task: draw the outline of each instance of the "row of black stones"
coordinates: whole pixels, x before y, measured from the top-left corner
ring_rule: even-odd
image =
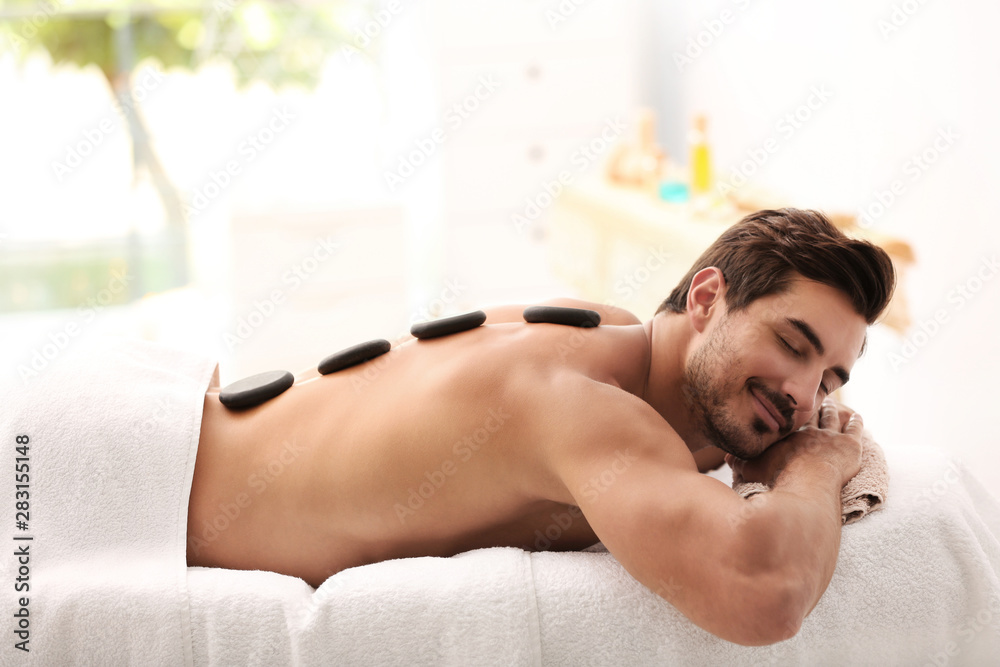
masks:
[[[227,408],[235,410],[251,408],[279,395],[294,384],[294,376],[289,371],[267,371],[243,379],[230,384],[220,391],[219,399]],[[548,306],[530,306],[523,311],[524,321],[531,323],[549,323],[588,328],[599,326],[601,318],[600,314],[593,310]],[[318,366],[318,373],[325,375],[357,365],[386,353],[391,349],[391,343],[384,339],[375,339],[346,348],[323,359]],[[487,317],[484,311],[478,310],[473,312],[412,325],[410,332],[413,337],[423,340],[449,335],[476,328],[482,325]]]

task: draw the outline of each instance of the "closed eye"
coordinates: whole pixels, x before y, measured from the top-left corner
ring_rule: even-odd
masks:
[[[783,336],[777,336],[784,347],[797,357],[802,357],[801,353],[791,345],[788,342]],[[822,382],[819,387],[819,388],[825,395],[829,395],[830,391]]]
[[[784,337],[779,336],[779,339],[785,348],[786,348],[796,356],[801,357],[801,353],[796,349],[790,345]]]

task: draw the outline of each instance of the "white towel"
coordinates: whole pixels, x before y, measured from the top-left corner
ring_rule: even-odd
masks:
[[[16,436],[28,436],[29,511],[28,530],[17,530],[13,503],[3,502],[4,551],[27,547],[30,590],[4,596],[3,618],[20,610],[19,597],[28,598],[28,653],[12,647],[10,621],[3,623],[2,663],[53,665],[176,665],[191,664],[190,625],[186,585],[186,545],[187,511],[205,394],[216,363],[206,357],[138,340],[107,338],[94,344],[81,341],[39,375],[1,398],[2,411],[0,467],[7,472],[3,494],[12,497]],[[11,585],[21,564],[9,555],[2,559],[4,587]]]
[[[466,552],[451,558],[426,557],[390,560],[339,572],[313,591],[303,580],[273,573],[191,568],[189,578],[196,665],[399,665],[497,665],[542,665],[530,556],[520,549],[497,547]]]

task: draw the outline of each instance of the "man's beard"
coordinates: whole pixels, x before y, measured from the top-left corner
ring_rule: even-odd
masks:
[[[756,452],[746,448],[771,433],[764,421],[755,415],[749,428],[733,416],[725,404],[727,398],[734,399],[741,395],[742,387],[727,391],[726,378],[740,378],[739,366],[736,360],[738,352],[732,345],[728,334],[728,317],[724,317],[706,342],[692,354],[684,376],[683,394],[695,428],[715,446],[742,459],[754,458],[762,452],[770,443],[755,447]]]

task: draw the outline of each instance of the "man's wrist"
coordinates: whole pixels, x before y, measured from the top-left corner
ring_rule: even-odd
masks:
[[[842,479],[843,475],[842,471],[830,461],[824,458],[806,455],[797,457],[788,462],[778,475],[775,481],[774,488],[792,491],[803,491],[814,497],[817,490],[827,490],[831,493],[838,495],[843,487]]]

